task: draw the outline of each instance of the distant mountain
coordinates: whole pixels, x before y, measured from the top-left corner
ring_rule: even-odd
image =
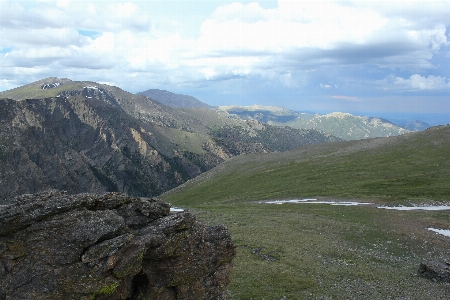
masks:
[[[142,95],[131,94],[117,87],[86,81],[72,81],[68,79],[47,78],[0,94],[0,202],[22,193],[34,193],[49,189],[61,189],[71,193],[117,191],[125,192],[131,195],[148,197],[158,195],[214,167],[233,156],[246,153],[283,151],[310,144],[340,140],[319,130],[283,128],[266,124],[253,120],[246,121],[239,118],[234,118],[225,112],[212,109],[177,109],[162,104]]]
[[[226,111],[231,114],[236,115],[244,119],[254,119],[266,123],[278,123],[282,124],[294,121],[298,118],[305,120],[307,120],[319,115],[314,113],[300,113],[286,109],[282,107],[270,106],[255,105],[249,106],[219,106],[219,109]]]
[[[395,124],[411,131],[419,131],[424,130],[430,127],[431,127],[431,125],[425,122],[418,120],[388,120]]]
[[[143,95],[163,104],[176,108],[214,108],[206,104],[191,96],[181,94],[177,94],[164,90],[154,89],[150,89],[143,92],[137,93]]]
[[[245,119],[255,119],[272,125],[287,126],[294,128],[313,129],[318,129],[331,134],[345,140],[354,140],[378,137],[383,137],[394,136],[410,132],[410,131],[381,118],[365,117],[356,116],[348,113],[344,113],[336,112],[324,115],[312,113],[301,113],[278,107],[254,105],[252,106],[222,106],[218,108]]]

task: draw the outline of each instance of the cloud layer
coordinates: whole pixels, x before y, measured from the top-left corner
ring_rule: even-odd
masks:
[[[279,1],[270,5],[264,2],[234,2],[220,1],[216,8],[203,14],[206,18],[198,20],[196,10],[202,10],[202,1],[191,2],[191,8],[176,10],[183,5],[183,1],[170,1],[172,10],[163,10],[160,1],[14,1],[0,0],[0,23],[1,89],[5,90],[43,77],[56,76],[84,80],[106,81],[134,92],[156,87],[171,89],[204,89],[213,94],[227,94],[222,89],[230,87],[230,81],[244,89],[261,86],[289,95],[291,99],[300,95],[319,95],[341,97],[348,100],[361,98],[365,94],[435,92],[447,96],[450,90],[449,75],[449,22],[450,1],[404,1],[400,2],[358,1]]]

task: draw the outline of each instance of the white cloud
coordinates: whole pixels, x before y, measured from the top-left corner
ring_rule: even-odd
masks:
[[[434,67],[430,61],[434,54],[440,47],[448,45],[445,24],[438,22],[429,22],[422,27],[415,25],[417,14],[425,2],[418,6],[410,5],[405,12],[400,5],[388,10],[379,6],[378,2],[356,2],[346,3],[327,1],[289,1],[279,0],[279,9],[262,9],[256,2],[246,5],[235,3],[218,8],[201,26],[201,35],[196,44],[199,56],[206,55],[210,57],[210,66],[214,66],[216,70],[225,69],[221,64],[223,57],[245,57],[232,62],[237,68],[248,57],[258,56],[253,65],[246,65],[252,75],[278,70],[280,78],[290,69],[298,71],[317,68],[323,65],[355,65],[369,63],[382,68],[398,68],[415,72]],[[427,8],[428,13],[441,16],[442,12]]]
[[[80,35],[77,30],[70,28],[40,28],[36,29],[29,29],[25,30],[19,29],[10,29],[2,32],[2,44],[10,45],[24,49],[28,47],[41,47],[56,46],[60,47],[79,46],[86,46],[92,41],[87,37]]]
[[[145,11],[140,10],[139,4],[131,2],[99,1],[21,1],[15,2],[11,1],[2,1],[0,13],[1,19],[1,24],[4,29],[12,28],[26,30],[33,29],[64,28],[96,30],[100,31],[123,30],[132,29],[136,31],[146,31],[151,30],[153,24]]]
[[[63,77],[86,74],[111,82],[127,81],[132,84],[155,85],[164,83],[181,84],[192,84],[237,78],[258,78],[289,87],[306,86],[308,71],[320,70],[322,66],[340,66],[369,64],[390,70],[398,68],[419,74],[423,69],[431,70],[433,55],[443,47],[449,46],[445,27],[450,25],[448,18],[449,1],[397,3],[359,1],[353,2],[279,0],[276,8],[266,9],[256,2],[245,4],[236,2],[218,7],[201,25],[195,38],[182,36],[180,28],[188,24],[179,24],[178,19],[155,15],[155,1],[77,1],[63,0],[30,2],[1,0],[0,15],[1,35],[0,46],[2,58],[2,69],[0,74],[14,74],[13,68],[37,68],[42,71],[29,73],[39,75],[58,66],[58,72],[71,72]],[[405,87],[431,90],[433,85],[419,85],[412,76],[402,82],[388,81],[390,86]],[[336,80],[324,77],[314,83],[315,88],[329,89],[336,86],[328,83]],[[92,36],[82,36],[82,31],[99,33]],[[104,71],[95,74],[95,70],[108,70],[106,77]],[[429,76],[426,82],[438,80]]]
[[[57,2],[56,0],[56,5],[59,7],[67,7],[69,6],[71,1],[69,0],[58,0]]]
[[[127,2],[123,3],[117,3],[110,6],[114,15],[119,16],[125,18],[130,18],[134,16],[138,10],[138,6],[135,4],[131,2]]]
[[[233,2],[233,3],[219,7],[212,13],[211,18],[220,22],[225,22],[235,20],[245,20],[245,22],[258,22],[262,20],[269,19],[274,10],[270,9],[267,10],[262,8],[257,2],[253,2],[246,5],[238,2]]]
[[[392,75],[384,79],[377,82],[381,89],[388,90],[416,91],[433,91],[446,90],[450,89],[450,82],[444,77],[430,75],[427,77],[422,76],[418,74],[415,74],[406,79],[401,77],[397,77]]]
[[[286,73],[281,75],[281,76],[280,80],[283,85],[287,87],[293,87],[297,86],[296,80],[293,77],[290,71]]]
[[[210,80],[211,79],[218,74],[213,68],[203,68],[199,70],[201,71],[200,72],[205,76],[206,80]]]
[[[313,1],[309,2],[299,1],[278,1],[279,9],[264,10],[258,5],[254,3],[246,5],[235,3],[219,8],[212,14],[211,18],[205,21],[201,28],[202,35],[198,42],[210,51],[234,51],[238,50],[251,51],[265,51],[278,52],[294,48],[305,48],[332,49],[336,47],[336,43],[364,43],[376,32],[384,27],[388,20],[373,11],[340,5],[329,1]]]

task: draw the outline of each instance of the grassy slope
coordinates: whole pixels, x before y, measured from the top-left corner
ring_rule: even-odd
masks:
[[[16,100],[29,99],[40,99],[45,98],[56,97],[60,92],[70,90],[77,90],[82,89],[85,85],[81,82],[73,82],[50,89],[43,90],[37,85],[30,84],[24,87],[21,87],[0,93],[0,98],[8,98]]]
[[[178,205],[190,205],[212,201],[225,202],[229,201],[236,202],[254,200],[325,196],[348,198],[375,198],[383,201],[410,199],[414,200],[441,199],[446,200],[450,194],[450,136],[450,126],[441,126],[421,132],[396,137],[346,142],[342,142],[308,146],[285,153],[275,153],[263,155],[251,155],[237,157],[229,161],[168,194],[164,197]]]
[[[213,223],[226,223],[237,249],[237,256],[234,261],[232,281],[229,287],[231,299],[281,299],[285,296],[289,299],[396,299],[450,299],[450,285],[433,282],[417,275],[417,268],[421,262],[429,260],[448,261],[449,239],[426,230],[427,227],[450,227],[448,212],[416,212],[383,210],[372,207],[353,207],[312,204],[293,204],[279,205],[256,204],[219,205],[199,206],[194,210],[200,218]],[[259,248],[262,254],[271,256],[274,260],[267,260],[253,253]]]
[[[192,209],[206,222],[227,224],[237,249],[232,281],[229,287],[230,299],[302,299],[409,299],[450,299],[450,285],[434,282],[416,275],[420,262],[431,260],[448,261],[449,238],[427,231],[428,227],[450,229],[450,217],[448,211],[395,211],[380,209],[373,206],[335,206],[315,204],[290,204],[278,205],[260,204],[249,200],[292,198],[311,196],[334,196],[352,198],[370,198],[373,202],[406,203],[410,201],[427,202],[431,199],[449,203],[450,125],[394,138],[327,144],[306,147],[286,153],[240,156],[193,180],[184,186],[162,196],[166,201]],[[268,255],[275,260],[264,259],[261,255]]]

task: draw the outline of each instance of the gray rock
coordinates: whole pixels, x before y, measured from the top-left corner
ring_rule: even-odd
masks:
[[[161,200],[131,197],[120,193],[67,195],[59,190],[33,195],[26,195],[15,198],[10,205],[0,206],[0,299],[225,299],[224,289],[229,282],[235,249],[226,227],[222,225],[207,227],[196,220],[195,216],[187,212],[171,214],[169,205]]]
[[[450,264],[446,262],[440,262],[433,261],[429,262],[421,263],[418,270],[418,273],[423,276],[434,281],[446,282],[450,283]]]

